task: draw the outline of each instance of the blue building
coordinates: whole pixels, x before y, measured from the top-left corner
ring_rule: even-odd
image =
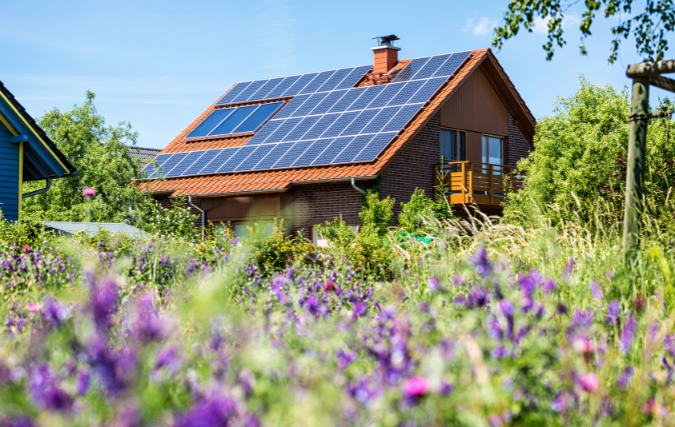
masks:
[[[52,179],[78,175],[75,169],[46,134],[25,110],[4,85],[0,81],[0,208],[2,212],[2,217],[11,221],[19,220],[21,213],[21,199],[48,191]],[[26,194],[22,193],[23,181],[45,181],[45,188]]]

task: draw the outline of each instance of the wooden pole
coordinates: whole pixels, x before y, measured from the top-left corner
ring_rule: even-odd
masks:
[[[623,246],[625,254],[634,254],[639,247],[639,222],[643,207],[642,202],[644,191],[644,178],[647,130],[648,126],[649,88],[650,81],[649,77],[637,77],[633,79],[632,94],[632,102],[629,135],[628,158],[626,183]]]

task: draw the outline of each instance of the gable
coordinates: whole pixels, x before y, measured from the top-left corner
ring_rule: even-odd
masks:
[[[441,110],[441,126],[450,128],[502,136],[508,136],[508,111],[497,92],[485,74],[481,67],[472,74],[447,101]]]

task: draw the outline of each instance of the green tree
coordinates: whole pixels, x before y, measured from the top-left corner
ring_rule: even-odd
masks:
[[[619,21],[611,29],[612,37],[610,54],[608,61],[613,64],[616,60],[621,42],[632,36],[635,40],[637,53],[645,60],[661,60],[668,49],[667,35],[675,29],[675,7],[672,0],[646,0],[642,10],[633,7],[635,2],[631,0],[588,0],[581,2],[574,0],[510,0],[503,25],[496,28],[492,45],[500,49],[505,41],[516,36],[521,28],[532,33],[536,19],[546,19],[548,28],[548,40],[543,46],[549,61],[553,56],[556,45],[562,48],[565,44],[563,23],[570,18],[568,12],[572,6],[579,4],[585,7],[579,26],[582,36],[579,47],[581,54],[588,54],[583,40],[591,34],[591,28],[598,15]]]
[[[26,199],[23,203],[23,211],[27,218],[43,220],[119,222],[125,222],[140,227],[154,202],[150,196],[141,192],[132,183],[132,179],[138,176],[142,167],[141,160],[130,158],[128,145],[136,145],[138,134],[132,130],[129,122],[121,122],[116,126],[105,126],[105,119],[97,112],[94,102],[95,94],[87,90],[84,105],[75,105],[71,111],[65,112],[54,109],[40,119],[40,125],[81,174],[77,177],[55,180],[50,190],[46,193]],[[94,188],[97,193],[92,202],[87,202],[82,193],[86,187]],[[44,185],[43,183],[26,183],[24,192],[31,191]]]
[[[528,158],[521,161],[517,166],[526,174],[526,185],[524,189],[507,197],[505,214],[528,213],[535,204],[553,220],[558,219],[560,214],[554,209],[547,208],[556,204],[564,214],[580,214],[578,200],[590,203],[609,199],[620,213],[625,185],[625,165],[628,141],[628,127],[627,118],[630,111],[629,96],[627,88],[620,92],[611,87],[591,84],[582,77],[580,81],[580,87],[573,96],[558,99],[553,115],[539,120],[534,141],[535,149]],[[647,142],[648,149],[646,179],[647,194],[653,199],[661,197],[666,194],[675,177],[672,160],[675,156],[675,145],[669,142],[670,121],[663,119],[650,124]]]
[[[380,198],[379,193],[369,190],[362,210],[359,215],[363,223],[363,228],[369,228],[376,232],[378,236],[384,236],[387,232],[387,228],[391,225],[393,217],[393,207],[395,200],[389,197],[382,200]]]

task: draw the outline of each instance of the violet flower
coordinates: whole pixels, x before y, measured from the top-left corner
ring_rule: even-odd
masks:
[[[490,275],[492,271],[492,266],[487,255],[485,246],[481,246],[475,254],[468,260],[469,264],[475,266],[476,270],[482,277],[486,277]]]
[[[578,381],[579,386],[585,391],[590,393],[594,393],[598,391],[599,387],[599,379],[596,373],[590,372],[581,377]]]
[[[618,300],[614,300],[610,302],[607,311],[606,322],[614,326],[619,326],[620,310],[620,306]]]
[[[630,349],[632,345],[635,335],[637,327],[637,324],[632,315],[629,315],[625,326],[621,333],[620,340],[620,346],[622,353],[626,354]]]

